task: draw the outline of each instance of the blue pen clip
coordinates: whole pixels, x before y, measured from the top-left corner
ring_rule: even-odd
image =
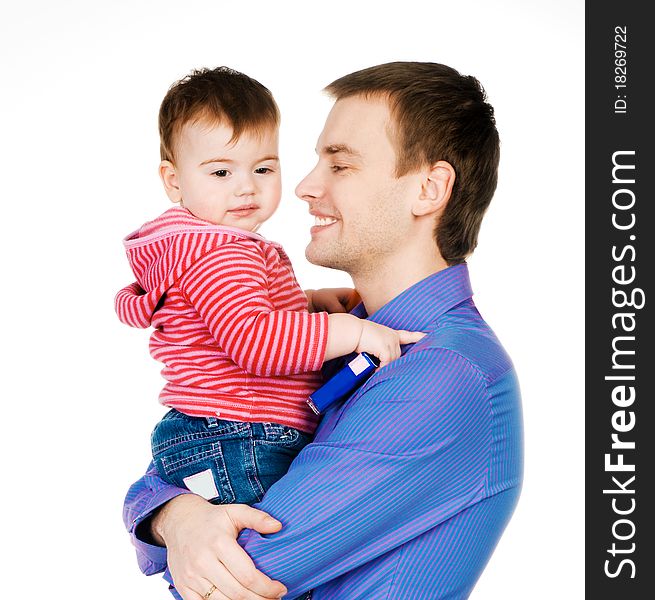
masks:
[[[320,415],[331,404],[350,395],[370,377],[379,365],[379,359],[365,352],[352,359],[339,371],[322,386],[309,396],[307,403],[316,414]]]

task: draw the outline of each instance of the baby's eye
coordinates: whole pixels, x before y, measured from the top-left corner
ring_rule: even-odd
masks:
[[[273,172],[271,168],[267,167],[262,167],[255,169],[255,173],[260,174],[272,173]]]
[[[225,169],[220,169],[212,173],[212,175],[216,175],[215,176],[220,178],[227,177],[229,173],[229,171]]]

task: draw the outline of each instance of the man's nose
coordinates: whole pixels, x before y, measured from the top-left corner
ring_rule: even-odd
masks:
[[[322,197],[324,194],[324,187],[318,173],[318,167],[315,167],[297,186],[295,190],[296,196],[302,200],[309,202],[314,199]]]

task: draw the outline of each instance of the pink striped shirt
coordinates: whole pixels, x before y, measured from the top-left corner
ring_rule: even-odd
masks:
[[[309,313],[306,296],[297,283],[289,260],[282,247],[251,232],[214,225],[196,218],[184,208],[175,207],[127,237],[124,242],[128,258],[138,281],[120,290],[114,305],[121,321],[135,327],[155,327],[150,342],[151,356],[165,364],[162,373],[167,382],[160,395],[160,402],[191,416],[218,416],[222,419],[255,422],[277,422],[308,432],[314,432],[318,420],[304,401],[320,382],[319,369],[323,363],[327,342],[327,313]]]

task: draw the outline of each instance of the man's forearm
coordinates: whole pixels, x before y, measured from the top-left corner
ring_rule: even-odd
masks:
[[[166,563],[166,551],[153,537],[151,531],[151,520],[155,512],[177,496],[191,494],[188,490],[178,488],[167,483],[160,478],[154,465],[151,463],[144,476],[134,483],[129,489],[124,502],[123,517],[126,529],[130,534],[137,553],[138,562],[141,570],[148,575],[164,570]]]
[[[142,532],[150,537],[151,542],[159,546],[166,547],[166,542],[167,532],[170,532],[172,525],[182,522],[195,514],[200,507],[208,504],[207,500],[194,494],[183,494],[172,499],[155,511],[150,518],[144,522]]]

